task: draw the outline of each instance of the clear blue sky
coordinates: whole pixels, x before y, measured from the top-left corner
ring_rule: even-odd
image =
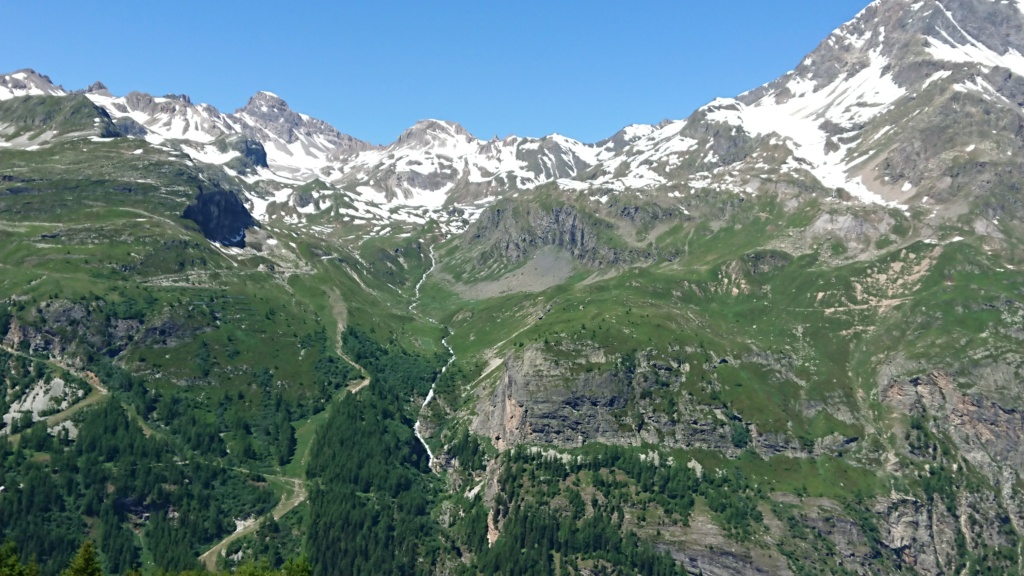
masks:
[[[0,1],[4,45],[0,52],[0,73],[26,67],[37,69],[70,90],[101,80],[118,96],[136,89],[154,94],[183,93],[230,113],[260,89],[276,92],[296,110],[328,121],[342,131],[377,144],[390,142],[419,118],[457,120],[478,137],[539,136],[554,132],[592,143],[627,125],[683,117],[717,96],[734,96],[789,71],[831,31],[865,7],[870,0],[544,0],[401,0],[370,2],[311,0],[233,2],[184,0],[174,2],[45,0]]]

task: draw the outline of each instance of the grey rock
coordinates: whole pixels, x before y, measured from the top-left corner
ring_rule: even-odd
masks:
[[[257,226],[257,222],[253,218],[237,195],[232,192],[221,190],[213,190],[207,191],[200,188],[194,202],[185,208],[182,216],[196,223],[206,238],[226,246],[245,247],[245,230]]]
[[[324,121],[303,116],[293,111],[282,98],[268,92],[259,92],[252,96],[246,105],[235,112],[235,116],[243,116],[252,122],[244,125],[243,132],[249,136],[259,140],[268,134],[289,145],[304,139],[308,143],[324,143],[327,147],[326,151],[340,158],[373,147],[369,144],[342,133]]]

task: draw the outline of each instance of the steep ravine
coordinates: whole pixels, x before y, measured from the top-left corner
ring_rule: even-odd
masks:
[[[447,340],[449,336],[445,336],[441,341],[444,346],[449,352],[449,358],[447,362],[433,382],[430,389],[421,406],[420,410],[421,414],[434,397],[436,384],[438,380],[452,364],[456,357],[454,352]],[[431,264],[417,283],[415,287],[414,299],[412,303],[409,307],[410,312],[415,312],[415,308],[419,302],[420,296],[420,289],[427,277],[435,268],[437,264],[434,252],[437,243],[431,245],[429,252]],[[429,445],[426,441],[421,432],[421,423],[418,417],[414,425],[414,432],[428,454],[428,461],[432,471],[434,468],[434,455]],[[438,324],[434,319],[426,318],[430,323]]]

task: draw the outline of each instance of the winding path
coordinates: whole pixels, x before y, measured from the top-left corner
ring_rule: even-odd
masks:
[[[241,524],[235,532],[229,535],[204,553],[199,558],[200,563],[209,571],[213,572],[217,570],[217,559],[226,553],[227,547],[233,542],[247,535],[254,533],[261,525],[265,518],[260,518],[253,521]],[[264,477],[279,480],[292,486],[292,493],[283,495],[280,501],[271,512],[275,521],[281,518],[307,499],[308,495],[304,480],[294,478],[263,474]]]
[[[330,289],[327,293],[331,307],[332,313],[335,319],[337,328],[336,333],[335,351],[341,358],[360,371],[363,379],[351,384],[347,387],[350,392],[354,394],[366,387],[371,383],[371,378],[368,372],[360,365],[349,357],[342,349],[343,335],[346,328],[347,316],[347,311],[339,293],[336,289]]]
[[[200,556],[199,561],[209,571],[216,571],[218,558],[226,553],[228,546],[233,542],[255,532],[263,522],[263,517],[239,526],[237,530],[223,539]],[[308,492],[303,479],[263,474],[266,478],[272,478],[292,485],[291,495],[286,494],[282,496],[281,500],[271,513],[274,519],[278,520],[308,498]],[[371,384],[371,379],[365,369],[345,354],[341,348],[341,334],[344,330],[344,318],[335,302],[336,294],[330,294],[333,311],[338,324],[338,334],[336,350],[337,354],[362,372],[364,378],[348,387],[349,392],[354,394]],[[429,248],[430,266],[416,284],[414,298],[409,308],[414,314],[420,298],[420,289],[427,277],[436,268],[436,260],[434,254],[436,243]],[[414,433],[427,452],[431,469],[433,470],[434,455],[420,432],[421,424],[418,418],[414,425]],[[439,374],[438,379],[451,366],[456,356],[447,341],[447,336],[441,340],[450,356],[448,361]],[[435,395],[436,378],[421,407],[421,412],[430,402]],[[305,460],[312,445],[311,441],[303,456]],[[437,324],[434,320],[427,318],[431,322]]]

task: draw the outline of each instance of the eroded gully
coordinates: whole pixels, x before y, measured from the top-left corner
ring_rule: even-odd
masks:
[[[448,343],[448,335],[441,339],[442,343],[449,353],[449,359],[432,384],[430,389],[421,406],[419,413],[422,414],[434,397],[436,384],[440,378],[452,364],[456,357],[454,351]],[[431,245],[428,253],[431,263],[429,267],[415,286],[414,298],[409,307],[410,312],[414,313],[420,299],[420,289],[429,274],[433,271],[437,264],[434,252],[437,243]],[[414,425],[414,434],[421,443],[428,454],[429,469],[434,470],[434,454],[422,434],[419,414]],[[431,323],[438,324],[434,319],[426,318]]]

